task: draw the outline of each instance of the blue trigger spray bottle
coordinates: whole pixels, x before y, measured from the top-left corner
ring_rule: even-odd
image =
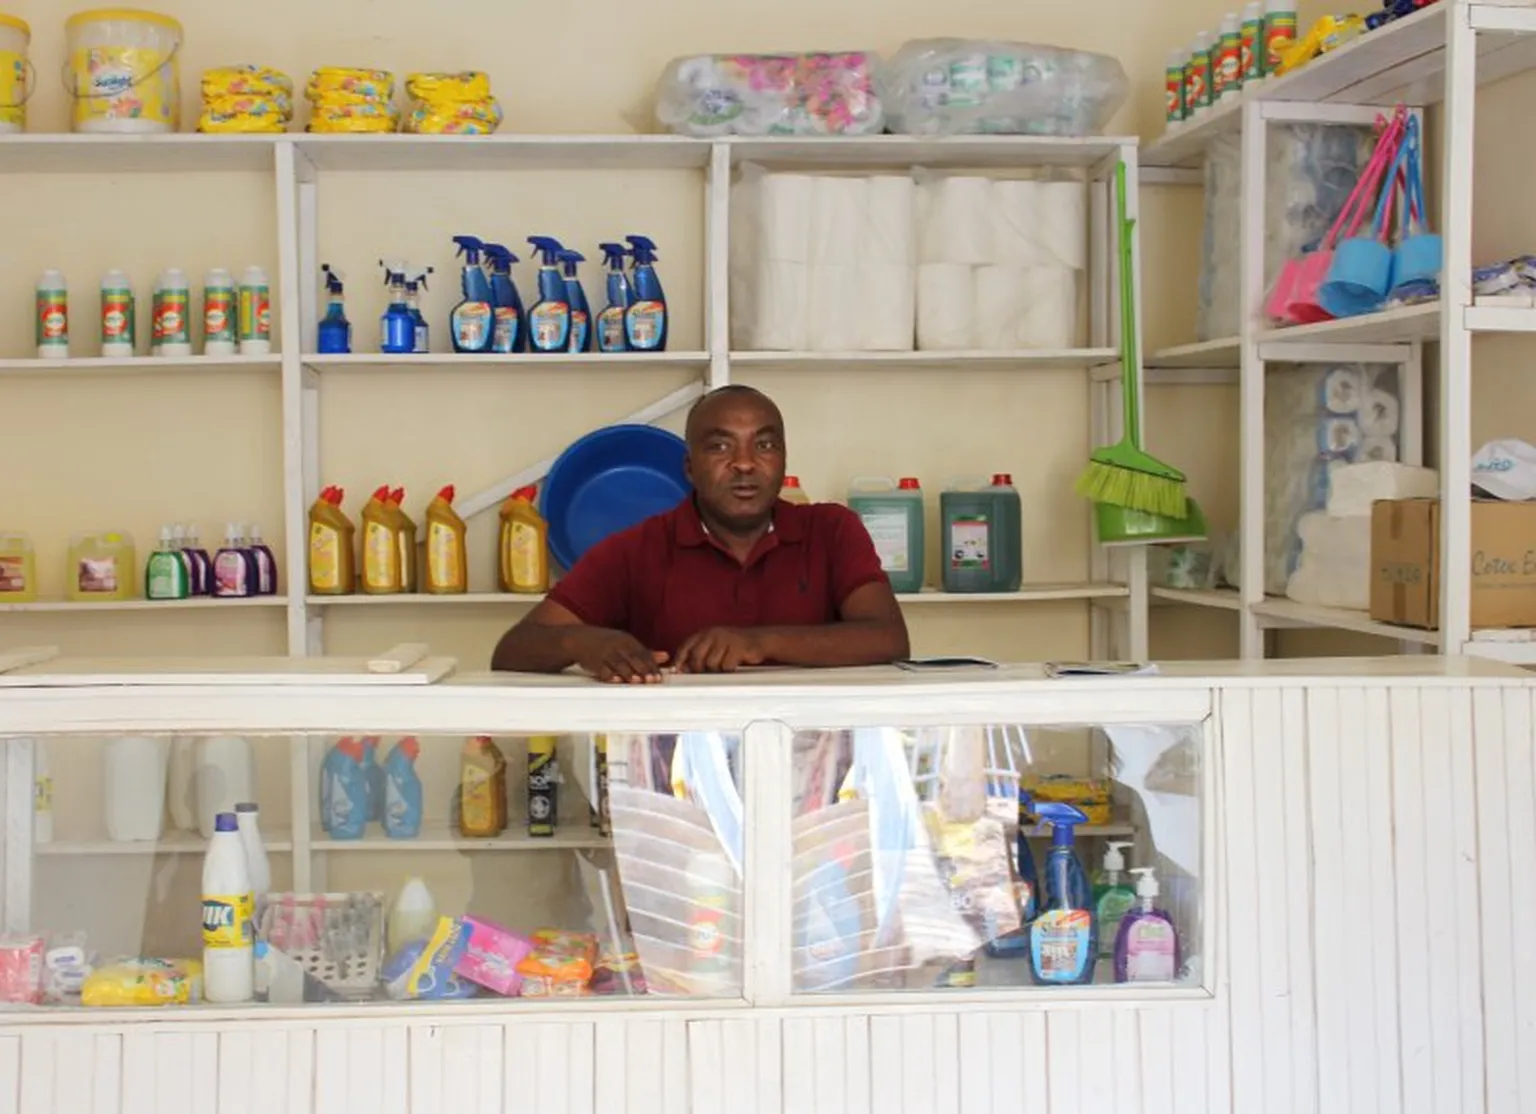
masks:
[[[407,304],[404,274],[407,264],[381,260],[380,265],[385,269],[385,283],[389,291],[389,301],[387,309],[381,318],[380,351],[389,354],[409,354],[414,351],[415,333],[414,324]]]
[[[560,252],[558,256],[563,267],[567,301],[570,308],[570,332],[567,350],[571,352],[585,352],[591,349],[591,318],[589,304],[579,277],[579,264],[585,261],[585,257],[575,250],[567,249]]]
[[[531,352],[559,352],[567,350],[571,329],[571,312],[565,280],[560,273],[558,255],[564,250],[562,245],[552,237],[534,236],[527,239],[541,260],[538,276],[538,299],[528,311],[528,347]]]
[[[322,264],[328,299],[327,311],[317,327],[317,351],[322,354],[343,354],[351,352],[352,327],[346,316],[345,310],[343,274],[328,264]]]
[[[450,331],[454,351],[461,353],[481,353],[489,351],[493,332],[492,299],[490,282],[481,264],[482,242],[474,237],[461,235],[452,237],[465,261],[462,271],[462,300],[450,313]]]
[[[432,267],[417,267],[404,272],[406,304],[411,317],[414,333],[413,347],[412,351],[417,354],[424,354],[430,352],[429,327],[421,308],[421,291],[427,289],[427,276],[434,272]]]
[[[607,303],[597,316],[595,331],[596,349],[601,352],[621,352],[627,349],[625,315],[633,300],[632,292],[624,263],[627,251],[621,244],[606,242],[599,245],[604,254]]]
[[[1031,972],[1035,982],[1046,985],[1070,985],[1091,983],[1098,955],[1097,924],[1088,877],[1075,852],[1075,827],[1087,821],[1087,815],[1072,805],[1044,801],[1035,806],[1036,815],[1053,825],[1052,848],[1043,866],[1044,893],[1036,919],[1029,925],[1029,956]]]
[[[645,236],[631,235],[625,238],[631,246],[634,263],[632,278],[634,300],[625,313],[626,337],[629,349],[637,351],[666,351],[668,320],[665,294],[655,271],[656,244]]]
[[[517,288],[511,277],[511,267],[519,258],[503,245],[487,242],[483,247],[491,272],[491,288],[493,312],[493,335],[490,351],[499,354],[517,353],[525,350],[524,309]]]

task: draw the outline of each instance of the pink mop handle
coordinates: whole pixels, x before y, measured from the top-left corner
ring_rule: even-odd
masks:
[[[1335,247],[1342,230],[1346,238],[1355,236],[1367,213],[1373,208],[1365,202],[1375,192],[1379,180],[1388,165],[1395,162],[1407,111],[1400,105],[1378,140],[1371,158],[1322,243],[1323,248]],[[1353,214],[1346,232],[1345,221]]]

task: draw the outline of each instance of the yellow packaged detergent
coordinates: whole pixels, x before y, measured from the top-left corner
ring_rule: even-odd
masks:
[[[66,88],[73,100],[72,130],[90,133],[156,133],[177,131],[180,119],[180,75],[178,58],[183,40],[182,24],[169,16],[128,9],[106,9],[77,13],[66,22],[68,61],[65,72]]]
[[[0,532],[0,603],[19,603],[35,601],[37,590],[35,556],[28,536],[22,533],[10,533]]]
[[[81,989],[81,1003],[87,1007],[122,1007],[196,1004],[202,1000],[202,965],[198,960],[178,959],[135,958],[122,960],[96,969],[84,979]]]
[[[71,539],[68,554],[66,594],[71,601],[85,602],[133,599],[138,578],[133,541],[124,531],[75,535]]]
[[[290,77],[276,70],[252,65],[215,68],[205,72],[201,84],[203,104],[197,127],[198,132],[220,134],[242,133],[269,134],[285,132],[294,114],[294,87]]]
[[[404,122],[404,131],[421,134],[492,134],[503,121],[502,108],[492,95],[488,76],[481,72],[469,71],[461,73],[421,73],[409,75],[406,84],[407,93],[412,99],[411,109]]]
[[[12,133],[25,131],[26,105],[32,90],[27,52],[30,40],[30,28],[26,22],[18,18],[0,13],[0,133]]]

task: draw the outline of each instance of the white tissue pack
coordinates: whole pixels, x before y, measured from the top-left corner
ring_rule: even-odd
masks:
[[[1330,472],[1330,489],[1326,508],[1329,515],[1340,517],[1362,516],[1369,517],[1375,501],[1436,497],[1439,491],[1437,470],[1382,461],[1371,461],[1339,466]]]

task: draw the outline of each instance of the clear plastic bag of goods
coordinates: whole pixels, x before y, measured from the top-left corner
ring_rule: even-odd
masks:
[[[674,59],[665,67],[657,86],[656,119],[666,130],[691,137],[855,135],[880,134],[886,122],[876,87],[877,56],[867,51],[805,53],[695,55]]]
[[[1026,43],[941,38],[910,41],[902,46],[881,70],[879,86],[890,131],[901,134],[1013,134],[1077,136],[1099,133],[1124,101],[1128,90],[1127,76],[1117,59],[1104,55]]]

